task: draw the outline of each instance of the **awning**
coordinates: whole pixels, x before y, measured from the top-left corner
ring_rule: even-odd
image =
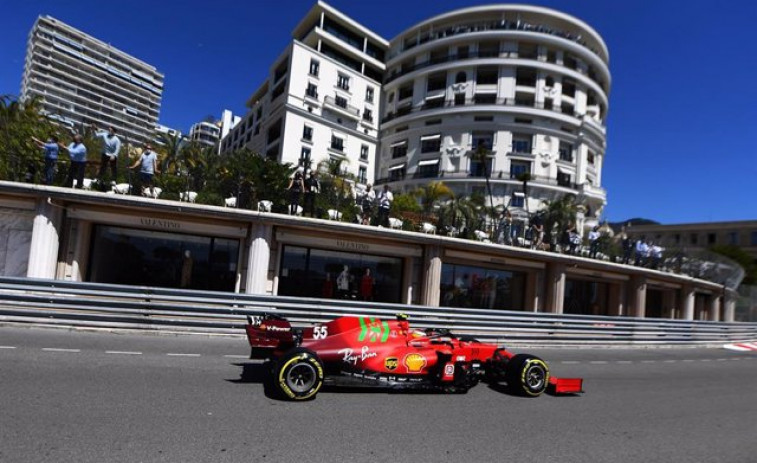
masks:
[[[431,140],[440,139],[441,135],[442,134],[434,134],[430,135],[427,135],[421,136],[420,140],[422,141],[426,141]]]
[[[435,159],[423,160],[419,161],[417,165],[420,166],[435,165],[439,163],[439,158]]]
[[[404,162],[403,164],[396,165],[388,168],[388,171],[392,171],[404,168],[405,166]]]
[[[441,99],[445,98],[446,94],[445,93],[442,93],[438,94],[426,96],[425,100],[427,101],[430,100]]]
[[[403,140],[391,144],[390,147],[392,148],[405,145],[407,144],[407,140]]]
[[[563,174],[573,175],[576,173],[572,171],[562,167],[558,166],[557,171]]]

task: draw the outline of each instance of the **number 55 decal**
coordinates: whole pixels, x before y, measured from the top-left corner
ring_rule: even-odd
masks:
[[[314,328],[313,337],[314,340],[323,339],[327,337],[328,335],[328,330],[327,326],[318,326]]]

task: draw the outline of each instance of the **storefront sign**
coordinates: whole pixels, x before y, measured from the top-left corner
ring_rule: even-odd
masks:
[[[91,221],[97,223],[156,230],[198,234],[209,236],[235,238],[245,238],[247,234],[247,227],[237,226],[232,224],[195,222],[187,220],[180,220],[144,215],[135,215],[115,213],[92,208],[69,207],[68,216],[72,218]]]
[[[324,249],[335,249],[353,252],[392,256],[409,257],[419,257],[423,254],[420,246],[404,245],[378,244],[374,242],[360,241],[338,238],[326,238],[292,233],[290,232],[280,231],[276,233],[276,240],[286,244],[293,244],[301,246],[309,246]]]
[[[532,268],[540,269],[545,268],[545,264],[542,262],[519,259],[508,257],[500,257],[489,255],[482,255],[477,253],[452,250],[445,250],[445,258],[466,260],[478,263],[488,262],[489,263],[506,266]]]

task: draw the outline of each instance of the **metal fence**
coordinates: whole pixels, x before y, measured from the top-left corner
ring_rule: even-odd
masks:
[[[710,345],[757,339],[757,323],[734,323],[553,314],[498,310],[416,306],[362,302],[186,290],[19,278],[0,277],[0,323],[21,323],[96,328],[150,330],[169,332],[227,334],[242,335],[246,316],[271,311],[286,317],[296,326],[304,326],[329,320],[342,315],[354,315],[391,318],[401,311],[409,316],[412,326],[419,328],[435,327],[452,329],[455,333],[473,335],[480,339],[507,345],[551,346],[571,345]]]

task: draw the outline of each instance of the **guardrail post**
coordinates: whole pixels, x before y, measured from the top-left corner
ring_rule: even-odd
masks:
[[[267,294],[268,272],[270,261],[270,243],[272,240],[272,226],[258,223],[252,225],[250,233],[250,244],[247,256],[247,268],[245,284],[245,292],[251,294]]]
[[[62,212],[60,207],[55,206],[49,202],[47,197],[42,197],[37,200],[35,216],[33,226],[27,272],[27,277],[54,279],[56,274]]]
[[[565,264],[552,262],[547,264],[546,279],[546,289],[545,310],[550,313],[563,314],[566,277],[565,268]]]
[[[441,247],[434,245],[427,245],[424,250],[425,267],[423,288],[421,304],[423,305],[439,307],[440,298],[441,274],[442,269]]]

